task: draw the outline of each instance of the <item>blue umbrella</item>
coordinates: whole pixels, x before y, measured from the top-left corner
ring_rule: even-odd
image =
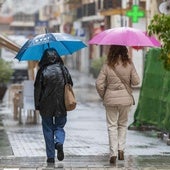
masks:
[[[45,33],[47,34],[42,34],[38,35],[33,38],[28,40],[21,48],[17,54],[15,58],[19,60],[19,61],[28,60],[35,60],[39,61],[40,60],[42,56],[44,51],[49,48],[55,48],[60,56],[65,55],[70,55],[79,50],[85,47],[87,45],[80,40],[73,36],[69,34],[63,33]]]

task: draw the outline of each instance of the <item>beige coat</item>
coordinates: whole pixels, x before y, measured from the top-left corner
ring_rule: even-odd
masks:
[[[104,64],[100,72],[96,81],[96,88],[99,95],[103,100],[103,104],[106,106],[125,105],[131,105],[133,104],[133,100],[131,95],[127,92],[126,88],[114,71],[112,68],[111,68],[106,64]],[[116,72],[118,72],[122,79],[124,79],[129,86],[130,90],[132,85],[134,86],[139,84],[140,82],[140,80],[133,63],[131,64],[129,64],[125,67],[121,64],[115,66]]]

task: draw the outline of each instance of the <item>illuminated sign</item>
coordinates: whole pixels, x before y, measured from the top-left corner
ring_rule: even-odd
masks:
[[[133,5],[131,10],[126,12],[126,16],[130,17],[131,18],[133,23],[137,23],[139,19],[140,18],[144,17],[145,14],[144,11],[140,11],[139,8],[139,6],[135,5]]]

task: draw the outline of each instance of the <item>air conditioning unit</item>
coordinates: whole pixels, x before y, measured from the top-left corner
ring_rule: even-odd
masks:
[[[170,0],[167,0],[169,1],[164,2],[159,5],[159,9],[160,13],[168,15],[170,14]]]

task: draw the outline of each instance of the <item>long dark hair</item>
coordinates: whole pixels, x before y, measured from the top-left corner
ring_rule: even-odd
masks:
[[[39,65],[40,67],[46,65],[57,63],[62,64],[60,65],[64,65],[64,62],[63,61],[57,52],[56,49],[52,48],[49,48],[45,50],[43,54],[42,58],[39,63]]]
[[[125,68],[127,64],[132,62],[131,61],[131,60],[128,55],[128,50],[126,46],[116,45],[111,45],[109,51],[108,55],[107,56],[107,61],[109,66],[112,67],[114,67],[117,63],[118,65],[118,61],[121,60],[123,64],[123,65]]]

